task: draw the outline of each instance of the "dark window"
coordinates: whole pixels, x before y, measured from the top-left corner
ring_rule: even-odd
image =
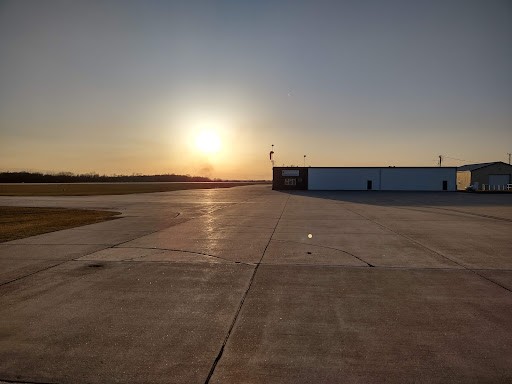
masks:
[[[443,190],[446,190],[444,191],[448,190],[448,182],[449,181],[445,180],[443,182]]]
[[[372,180],[367,180],[367,190],[372,190]]]

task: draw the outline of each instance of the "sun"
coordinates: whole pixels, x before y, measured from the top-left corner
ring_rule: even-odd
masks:
[[[203,153],[208,154],[214,154],[218,152],[221,148],[221,141],[219,135],[212,131],[202,131],[197,135],[196,140],[196,148]]]

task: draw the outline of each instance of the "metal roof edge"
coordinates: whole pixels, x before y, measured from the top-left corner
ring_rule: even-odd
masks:
[[[440,166],[358,166],[350,167],[322,166],[307,167],[301,166],[276,166],[272,168],[279,169],[306,169],[304,168],[311,169],[459,169],[455,166],[447,167],[449,166],[438,167]]]
[[[511,164],[508,164],[502,161],[497,161],[495,162],[484,163],[468,164],[458,167],[456,168],[460,171],[473,171],[488,167],[497,164],[502,164],[508,166],[512,166]]]

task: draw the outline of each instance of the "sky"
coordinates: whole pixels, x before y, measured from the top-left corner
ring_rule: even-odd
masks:
[[[439,154],[444,156],[443,165],[454,166],[476,162],[507,161],[512,147],[512,1],[482,0],[268,1],[141,1],[10,1],[0,0],[0,171],[29,171],[113,174],[149,174],[172,173],[236,179],[271,179],[270,151],[274,145],[275,165],[341,166],[436,166]]]

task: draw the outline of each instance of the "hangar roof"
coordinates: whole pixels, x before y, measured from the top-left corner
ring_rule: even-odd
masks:
[[[307,167],[301,166],[296,166],[292,165],[290,166],[274,166],[273,169],[297,169],[301,168],[316,169],[386,169],[390,168],[395,169],[457,169],[457,167],[447,166],[441,166],[443,167],[435,166],[305,166]]]
[[[501,161],[499,161],[497,162],[480,163],[474,164],[470,164],[458,167],[457,170],[460,171],[471,171],[482,168],[492,165],[502,163],[500,164],[509,165]]]

